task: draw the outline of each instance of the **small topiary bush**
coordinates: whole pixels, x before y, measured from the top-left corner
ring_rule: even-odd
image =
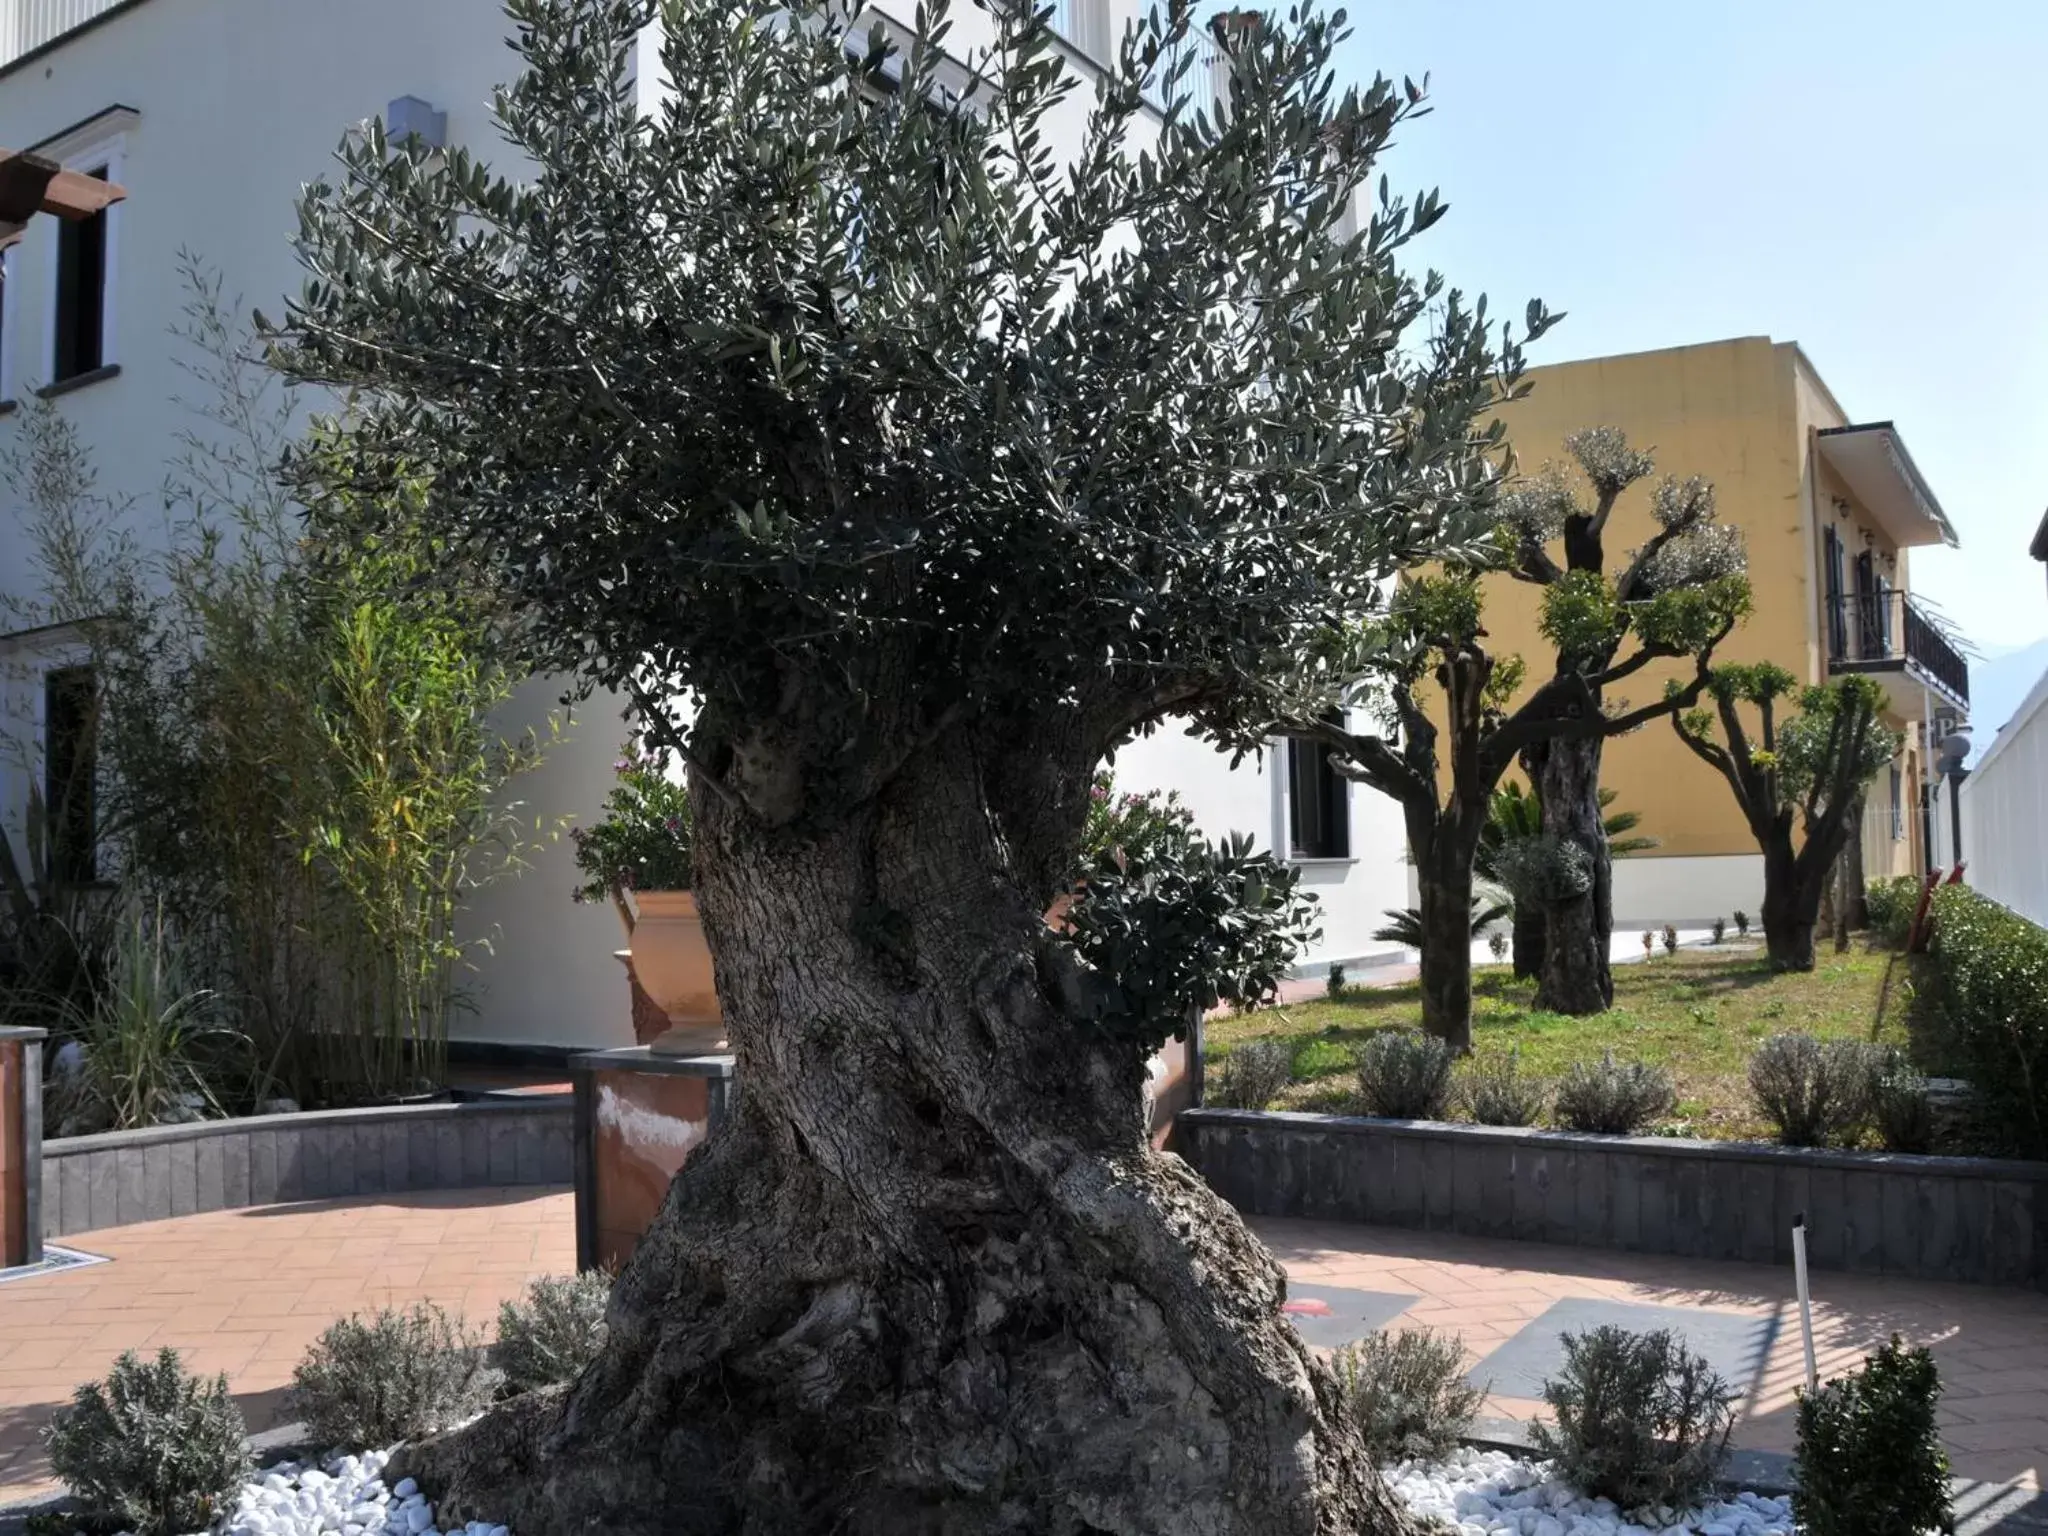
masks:
[[[1727,926],[1727,920],[1717,916],[1712,922],[1710,942],[1715,945],[1723,943],[1725,938]]]
[[[1455,1053],[1446,1041],[1415,1031],[1389,1031],[1375,1035],[1358,1049],[1357,1064],[1360,1099],[1367,1115],[1400,1119],[1443,1119],[1450,1103]]]
[[[1670,1073],[1661,1066],[1640,1062],[1618,1063],[1610,1050],[1598,1063],[1574,1062],[1557,1084],[1553,1113],[1560,1129],[1586,1133],[1624,1135],[1633,1133],[1675,1109],[1678,1097]]]
[[[147,1536],[169,1536],[206,1529],[252,1469],[243,1417],[230,1395],[224,1374],[205,1381],[187,1372],[175,1350],[164,1349],[152,1363],[129,1351],[119,1356],[106,1380],[78,1387],[70,1406],[58,1410],[45,1433],[52,1468],[87,1510],[88,1523]]]
[[[1518,1050],[1503,1054],[1474,1059],[1458,1084],[1457,1095],[1472,1120],[1482,1125],[1507,1126],[1532,1126],[1543,1116],[1549,1086],[1542,1080],[1521,1075]]]
[[[1347,977],[1346,968],[1340,964],[1331,964],[1326,977],[1326,995],[1332,999],[1340,999],[1344,996],[1347,985]]]
[[[1805,1536],[1918,1536],[1955,1530],[1947,1459],[1935,1419],[1941,1390],[1936,1365],[1926,1348],[1906,1348],[1896,1335],[1853,1375],[1824,1384],[1816,1393],[1799,1393],[1793,1512]]]
[[[1871,1119],[1887,1152],[1923,1154],[1933,1151],[1937,1135],[1934,1111],[1927,1081],[1910,1067],[1898,1053],[1892,1052],[1874,1085],[1871,1100]]]
[[[1678,933],[1675,927],[1667,924],[1662,931],[1662,943],[1667,956],[1674,956],[1679,945]]]
[[[1761,1113],[1774,1124],[1783,1145],[1806,1147],[1853,1144],[1869,1121],[1876,1087],[1888,1064],[1884,1049],[1861,1041],[1842,1039],[1822,1041],[1798,1032],[1771,1036],[1760,1043],[1751,1058],[1748,1074],[1752,1095]]]
[[[1943,886],[1934,897],[1933,951],[1936,974],[1932,1000],[1943,1047],[1938,1059],[1957,1058],[1975,1090],[1975,1101],[1984,1123],[2009,1150],[2031,1157],[2048,1157],[2048,932],[1964,886]]]
[[[547,1277],[532,1282],[523,1301],[501,1304],[497,1337],[490,1351],[490,1362],[502,1375],[506,1388],[517,1393],[574,1379],[600,1351],[606,1338],[606,1313],[613,1277],[599,1269],[564,1278]]]
[[[405,1313],[383,1308],[368,1318],[352,1316],[328,1327],[297,1367],[289,1394],[290,1408],[320,1445],[353,1449],[379,1448],[425,1436],[479,1413],[490,1401],[498,1378],[487,1364],[480,1337],[437,1306],[421,1302]]]
[[[1384,1465],[1404,1460],[1434,1460],[1449,1455],[1472,1426],[1486,1393],[1466,1382],[1462,1339],[1427,1329],[1405,1329],[1398,1332],[1377,1331],[1333,1354],[1330,1363],[1337,1380],[1341,1409],[1356,1425],[1374,1462]]]
[[[1273,1040],[1252,1040],[1234,1048],[1205,1084],[1204,1101],[1213,1107],[1263,1110],[1292,1080],[1292,1052],[1286,1044]]]
[[[1561,1476],[1588,1496],[1609,1498],[1625,1511],[1665,1506],[1682,1509],[1698,1504],[1710,1491],[1726,1456],[1737,1396],[1708,1364],[1668,1331],[1637,1333],[1611,1325],[1563,1337],[1565,1361],[1558,1376],[1544,1382],[1543,1395],[1556,1420],[1532,1425],[1532,1439],[1540,1453],[1554,1461]]]
[[[1747,938],[1751,925],[1749,916],[1745,911],[1738,909],[1732,914],[1739,938]]]
[[[1901,876],[1868,882],[1865,889],[1865,903],[1870,934],[1885,948],[1896,951],[1903,948],[1908,938],[1920,895],[1920,882],[1912,876]]]

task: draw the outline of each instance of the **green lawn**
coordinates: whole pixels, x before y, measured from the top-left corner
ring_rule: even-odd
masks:
[[[1740,949],[1733,943],[1614,967],[1616,1006],[1604,1015],[1576,1018],[1532,1010],[1534,982],[1516,982],[1504,967],[1483,967],[1475,973],[1475,1051],[1481,1055],[1519,1049],[1524,1072],[1553,1078],[1575,1059],[1597,1059],[1602,1051],[1664,1064],[1673,1072],[1681,1096],[1678,1112],[1657,1131],[1717,1139],[1771,1140],[1771,1128],[1757,1117],[1747,1088],[1746,1065],[1754,1044],[1770,1034],[1801,1031],[1819,1036],[1850,1036],[1905,1045],[1906,970],[1902,960],[1893,977],[1881,1030],[1875,1022],[1890,956],[1856,946],[1840,957],[1824,950],[1812,974],[1773,976],[1759,948]],[[1204,1059],[1214,1064],[1247,1039],[1280,1039],[1293,1045],[1295,1082],[1272,1107],[1354,1113],[1352,1051],[1376,1031],[1420,1026],[1419,988],[1413,983],[1387,988],[1352,987],[1341,999],[1322,999],[1208,1021]]]

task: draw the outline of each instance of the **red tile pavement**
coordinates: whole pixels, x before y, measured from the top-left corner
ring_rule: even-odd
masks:
[[[272,1422],[293,1366],[322,1327],[347,1313],[427,1298],[484,1323],[533,1276],[567,1273],[573,1264],[572,1197],[560,1191],[494,1190],[350,1200],[217,1213],[67,1238],[65,1243],[115,1261],[0,1285],[0,1502],[48,1484],[37,1431],[76,1384],[102,1374],[119,1350],[177,1345],[197,1369],[226,1372],[255,1428]],[[1749,1392],[1736,1443],[1777,1451],[1792,1446],[1791,1391],[1802,1371],[1790,1272],[1766,1266],[1701,1262],[1334,1224],[1265,1220],[1255,1225],[1295,1277],[1307,1282],[1416,1295],[1402,1321],[1455,1330],[1478,1361],[1561,1298],[1585,1297],[1778,1316],[1776,1344]],[[2039,1487],[2048,1469],[2048,1295],[1821,1274],[1814,1281],[1821,1373],[1841,1372],[1895,1330],[1934,1349],[1948,1390],[1941,1419],[1959,1476]],[[1495,1398],[1492,1411],[1526,1417],[1537,1404]]]
[[[499,1303],[518,1294],[531,1278],[574,1269],[573,1196],[561,1191],[523,1188],[391,1196],[219,1212],[66,1237],[62,1245],[115,1261],[0,1284],[0,1503],[49,1483],[38,1431],[77,1384],[102,1375],[120,1351],[175,1346],[198,1371],[225,1372],[254,1429],[274,1423],[285,1385],[307,1346],[331,1321],[355,1312],[425,1300],[463,1311],[474,1324],[493,1323]]]

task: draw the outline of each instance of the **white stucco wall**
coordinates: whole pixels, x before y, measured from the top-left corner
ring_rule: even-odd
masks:
[[[1753,925],[1759,925],[1764,880],[1763,859],[1761,855],[1685,856],[1637,855],[1613,861],[1613,908],[1617,927],[1663,926],[1709,927],[1715,916],[1730,919],[1737,910],[1747,913]]]
[[[1962,785],[1960,818],[1968,884],[2037,924],[2048,927],[2048,673],[2044,675]]]

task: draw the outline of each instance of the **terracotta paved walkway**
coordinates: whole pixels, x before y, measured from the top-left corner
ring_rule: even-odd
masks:
[[[500,1302],[518,1295],[531,1278],[574,1271],[573,1196],[525,1188],[407,1195],[220,1212],[65,1237],[63,1246],[108,1257],[114,1262],[0,1284],[0,1503],[49,1483],[38,1431],[78,1384],[103,1375],[121,1350],[175,1346],[196,1370],[225,1373],[254,1430],[274,1424],[284,1389],[305,1349],[329,1323],[350,1313],[425,1299],[464,1313],[473,1324],[493,1324]]]
[[[0,1285],[0,1502],[48,1485],[37,1430],[78,1383],[102,1374],[120,1349],[176,1345],[199,1370],[226,1371],[255,1428],[274,1422],[282,1390],[306,1345],[337,1316],[429,1298],[484,1324],[533,1276],[567,1273],[573,1264],[572,1199],[565,1193],[506,1190],[376,1198],[216,1213],[68,1238],[65,1243],[115,1262]],[[1737,1444],[1780,1451],[1792,1446],[1791,1389],[1802,1371],[1790,1273],[1764,1266],[1707,1263],[1330,1224],[1265,1220],[1258,1229],[1301,1283],[1414,1296],[1402,1320],[1456,1330],[1480,1363],[1557,1302],[1585,1298],[1777,1318],[1776,1338],[1750,1390]],[[1895,1330],[1934,1347],[1948,1390],[1942,1421],[1959,1476],[2038,1486],[2048,1471],[2048,1295],[1822,1274],[1815,1277],[1822,1375],[1846,1368]],[[1536,1404],[1496,1397],[1492,1412],[1526,1418]]]

